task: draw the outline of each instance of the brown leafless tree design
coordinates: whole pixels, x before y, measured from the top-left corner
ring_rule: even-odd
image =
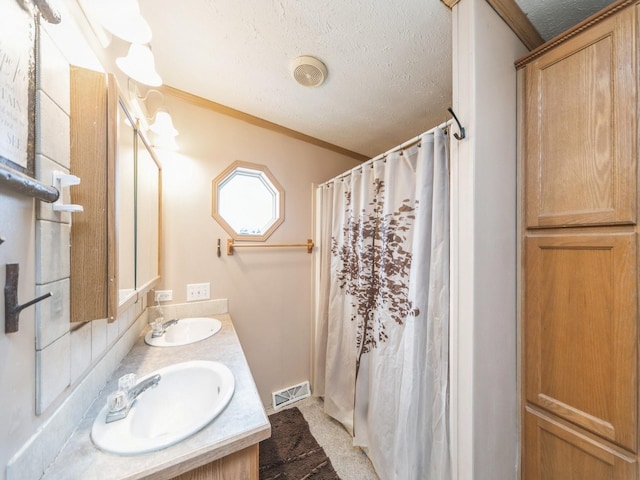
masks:
[[[385,325],[375,313],[380,310],[386,311],[396,323],[402,325],[408,315],[419,315],[419,310],[414,308],[408,296],[409,289],[408,280],[412,257],[412,252],[405,250],[405,243],[415,218],[415,213],[418,203],[405,199],[393,213],[383,214],[383,206],[385,186],[381,179],[374,179],[373,198],[369,204],[369,213],[364,207],[359,213],[352,211],[351,191],[345,192],[345,212],[349,220],[342,229],[342,239],[332,237],[332,255],[340,261],[336,279],[340,288],[350,297],[354,312],[350,320],[356,323],[356,378],[358,374],[362,356],[377,347],[379,343],[385,342],[388,337]]]

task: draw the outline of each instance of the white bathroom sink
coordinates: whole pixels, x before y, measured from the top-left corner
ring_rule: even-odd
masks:
[[[138,383],[159,373],[160,379],[156,387],[148,389],[139,395],[125,418],[106,424],[108,409],[107,404],[100,412],[92,425],[91,438],[96,446],[106,452],[123,455],[132,455],[153,452],[177,443],[202,429],[221,413],[232,397],[235,386],[234,375],[223,363],[208,361],[189,361],[160,369],[139,379]]]
[[[145,338],[145,342],[151,346],[166,347],[185,345],[197,342],[207,338],[217,333],[221,328],[221,322],[217,319],[205,317],[193,317],[189,318],[180,318],[177,323],[166,328],[165,333],[158,337],[152,338],[153,331],[146,334]]]

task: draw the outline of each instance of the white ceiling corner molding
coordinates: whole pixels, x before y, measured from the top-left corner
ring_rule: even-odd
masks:
[[[544,40],[540,34],[514,0],[486,0],[496,12],[502,18],[529,50],[533,50],[544,43]]]

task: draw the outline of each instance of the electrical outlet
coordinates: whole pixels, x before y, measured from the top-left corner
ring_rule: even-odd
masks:
[[[199,284],[187,284],[187,301],[209,300],[210,296],[210,283],[203,283]]]
[[[155,295],[154,300],[157,302],[171,301],[172,299],[172,290],[157,290],[156,292],[155,290]]]

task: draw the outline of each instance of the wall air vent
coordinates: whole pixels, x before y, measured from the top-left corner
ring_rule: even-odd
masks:
[[[273,393],[272,392],[274,410],[278,409],[295,402],[301,400],[310,396],[310,392],[309,381],[304,382]]]

